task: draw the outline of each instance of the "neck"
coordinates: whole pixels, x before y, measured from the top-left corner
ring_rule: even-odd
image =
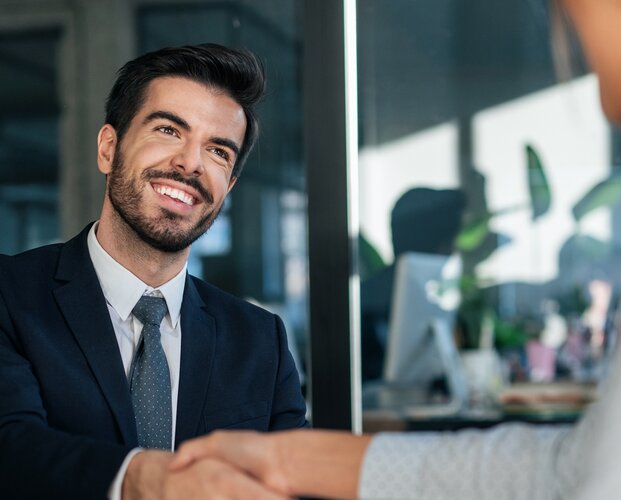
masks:
[[[114,210],[108,210],[104,208],[97,229],[96,236],[98,241],[105,251],[120,264],[145,283],[154,288],[158,287],[174,278],[182,269],[188,259],[189,247],[179,252],[170,253],[155,249],[140,238]]]

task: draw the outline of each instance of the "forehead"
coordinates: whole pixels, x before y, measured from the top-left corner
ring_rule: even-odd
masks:
[[[241,126],[241,141],[245,132],[246,118],[242,107],[222,89],[206,85],[184,77],[160,77],[151,81],[147,86],[142,104],[134,117],[138,122],[142,122],[146,116],[155,111],[167,111],[178,115],[186,121],[193,127],[205,126],[209,124],[230,127],[233,134],[237,135]]]

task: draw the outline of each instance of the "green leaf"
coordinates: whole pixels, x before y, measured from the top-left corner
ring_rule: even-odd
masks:
[[[489,221],[493,215],[488,213],[485,217],[476,220],[462,229],[456,239],[456,246],[461,251],[466,252],[474,250],[480,246],[489,232]]]
[[[495,316],[494,321],[495,346],[500,349],[518,348],[524,346],[531,337],[527,331],[520,325],[501,320]]]
[[[361,232],[359,235],[358,244],[360,268],[361,280],[383,269],[386,265],[379,253],[375,248],[365,237]]]
[[[483,242],[490,232],[489,223],[491,219],[529,208],[528,205],[511,205],[493,212],[489,212],[466,225],[457,236],[456,241],[456,245],[459,250],[466,252],[476,250]]]
[[[588,213],[597,208],[605,206],[611,206],[617,203],[621,200],[621,172],[613,172],[610,177],[600,182],[590,189],[580,201],[576,203],[572,210],[573,216],[577,222]]]
[[[532,207],[532,219],[534,220],[543,215],[549,210],[551,202],[551,195],[549,185],[539,156],[535,150],[531,145],[527,145],[526,148],[528,177],[528,184]]]

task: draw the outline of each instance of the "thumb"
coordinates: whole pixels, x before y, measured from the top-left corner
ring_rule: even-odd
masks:
[[[203,442],[207,439],[195,439],[195,440],[185,443],[175,452],[172,459],[168,465],[169,470],[173,471],[177,471],[187,467],[197,460],[204,457],[208,456],[208,443]]]

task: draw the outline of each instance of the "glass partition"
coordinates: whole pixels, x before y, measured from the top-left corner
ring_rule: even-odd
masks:
[[[506,389],[528,381],[560,391],[559,380],[582,386],[600,379],[608,352],[614,340],[619,285],[616,225],[619,199],[611,133],[598,106],[597,81],[586,72],[580,53],[574,53],[572,72],[567,81],[558,81],[550,48],[549,13],[544,2],[476,0],[471,2],[394,0],[389,2],[358,1],[360,228],[363,402],[367,410],[389,408],[403,415],[455,415],[457,410],[489,408],[506,416],[511,408]],[[568,49],[576,49],[569,32]]]
[[[28,0],[5,10],[30,10],[34,22],[43,3],[55,13],[47,24],[59,29],[31,29],[30,23],[0,32],[0,232],[0,252],[11,253],[59,239],[59,203],[68,227],[81,227],[98,208],[102,183],[85,136],[100,125],[103,100],[112,69],[137,53],[165,46],[209,41],[248,47],[259,54],[268,72],[269,92],[260,110],[263,135],[211,234],[193,247],[191,271],[240,296],[249,297],[282,314],[290,332],[293,351],[304,352],[308,334],[308,246],[319,255],[313,277],[317,322],[312,335],[320,341],[315,358],[318,396],[314,409],[351,408],[352,384],[344,380],[357,354],[349,335],[356,335],[357,321],[348,288],[359,267],[361,281],[362,371],[368,409],[378,402],[376,389],[389,381],[397,391],[387,402],[405,402],[420,395],[398,385],[402,372],[425,379],[425,395],[444,403],[467,385],[467,399],[491,403],[509,382],[591,382],[600,378],[616,327],[620,222],[618,200],[619,135],[610,131],[598,108],[596,83],[576,53],[568,81],[557,78],[551,54],[548,3],[537,0],[439,0],[357,0],[360,237],[357,242],[359,260],[351,259],[347,182],[358,178],[348,170],[343,131],[351,124],[341,107],[346,90],[341,65],[344,34],[343,3],[290,0],[176,2],[159,0],[74,4]],[[315,226],[308,228],[307,192],[312,185],[315,195]],[[306,156],[315,159],[304,170],[302,126],[314,141]],[[105,6],[119,8],[108,24],[94,23]],[[62,142],[65,159],[59,159],[59,121],[70,117]],[[324,426],[335,425],[334,413],[327,411]],[[67,192],[59,201],[58,181],[62,180]],[[302,107],[302,83],[309,89]],[[303,356],[298,356],[300,371],[305,371]],[[308,41],[304,62],[302,40]],[[570,36],[568,51],[576,51]]]

